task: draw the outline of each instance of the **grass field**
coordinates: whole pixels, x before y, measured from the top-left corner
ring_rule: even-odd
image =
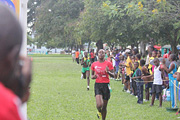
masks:
[[[97,113],[93,87],[95,81],[91,79],[90,87],[90,91],[85,90],[87,86],[86,84],[86,80],[81,80],[80,77],[81,66],[76,64],[72,62],[71,57],[63,56],[58,55],[58,56],[43,57],[41,56],[33,56],[33,81],[31,85],[31,97],[28,103],[28,116],[29,120],[97,120],[96,113]],[[169,107],[169,102],[163,102],[163,108],[158,108],[159,101],[155,101],[155,105],[153,107],[149,107],[150,102],[147,102],[141,105],[136,104],[137,98],[126,93],[121,91],[123,87],[121,82],[111,80],[111,84],[112,90],[111,99],[109,100],[108,109],[107,120],[146,120],[168,120],[177,119],[178,116],[175,115],[175,113],[170,113],[166,111],[166,107]]]

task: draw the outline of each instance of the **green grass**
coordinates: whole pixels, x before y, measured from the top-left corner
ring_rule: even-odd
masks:
[[[72,55],[66,54],[47,54],[49,55],[43,54],[33,54],[31,55],[27,55],[30,57],[70,57]]]
[[[97,113],[93,87],[95,81],[91,79],[90,91],[85,90],[87,86],[86,84],[86,80],[81,80],[80,78],[81,70],[81,66],[78,65],[72,62],[71,57],[48,57],[33,57],[33,81],[31,85],[31,97],[28,103],[28,118],[31,120],[97,120],[96,113]],[[142,105],[137,105],[137,98],[126,93],[121,91],[123,87],[121,82],[111,80],[111,84],[112,90],[111,98],[109,101],[108,107],[107,120],[122,120],[126,119],[131,120],[141,120],[145,119],[152,120],[154,119],[159,120],[170,120],[178,118],[174,113],[170,113],[166,111],[166,107],[169,107],[169,102],[163,102],[163,108],[158,108],[159,101],[155,101],[155,105],[153,107],[149,107],[150,102],[147,102]]]

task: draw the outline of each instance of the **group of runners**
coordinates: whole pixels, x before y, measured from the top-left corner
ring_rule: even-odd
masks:
[[[84,52],[84,57],[82,57],[81,61],[83,78],[86,79],[87,77],[87,83],[88,85],[87,90],[89,90],[90,76],[90,66],[91,68],[91,79],[96,79],[94,87],[96,102],[96,106],[98,111],[97,115],[99,119],[105,120],[106,117],[108,100],[110,99],[110,79],[118,80],[122,80],[122,84],[124,85],[123,91],[135,96],[138,98],[137,103],[139,104],[143,104],[144,100],[145,102],[149,101],[150,96],[152,95],[152,98],[150,106],[154,106],[154,100],[159,98],[159,107],[162,107],[162,89],[170,89],[172,108],[176,108],[177,106],[176,95],[177,91],[178,81],[180,81],[180,67],[177,71],[177,62],[175,62],[177,57],[175,54],[171,54],[170,50],[168,54],[165,48],[163,58],[161,55],[161,51],[154,49],[151,45],[148,48],[148,54],[146,58],[141,57],[136,48],[132,50],[127,49],[127,50],[118,49],[114,49],[110,51],[101,49],[98,52],[96,57],[94,51],[89,53]],[[92,62],[91,57],[92,53],[96,59],[96,60]],[[145,89],[145,99],[143,97],[144,87]],[[170,65],[167,65],[169,61]],[[179,56],[180,58],[180,53]]]

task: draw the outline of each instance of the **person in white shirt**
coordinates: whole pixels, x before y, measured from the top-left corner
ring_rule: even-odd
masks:
[[[162,78],[163,74],[162,69],[160,65],[160,62],[158,58],[155,58],[154,61],[155,66],[153,75],[147,76],[150,77],[152,77],[153,76],[154,78],[152,89],[152,100],[150,106],[153,106],[154,104],[154,102],[156,94],[160,95],[159,96],[159,107],[162,107],[162,88],[163,82]]]
[[[77,52],[73,49],[71,53],[72,55],[73,63],[75,60],[75,52]]]

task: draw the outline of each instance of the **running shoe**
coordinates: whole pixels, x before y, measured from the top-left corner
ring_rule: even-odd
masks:
[[[130,91],[128,90],[125,92],[130,93]]]
[[[81,79],[83,79],[83,74],[81,74]]]
[[[89,90],[89,86],[87,86],[87,90]]]
[[[98,119],[102,119],[102,115],[101,112],[98,111],[97,114]]]

